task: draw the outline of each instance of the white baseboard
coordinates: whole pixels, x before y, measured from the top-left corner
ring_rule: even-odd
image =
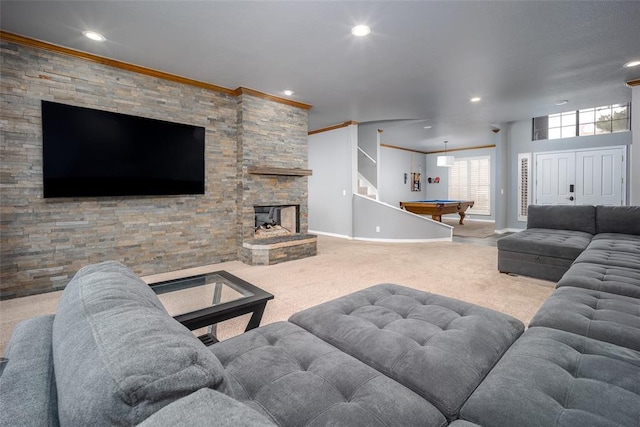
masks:
[[[445,238],[423,239],[390,239],[374,238],[354,237],[353,240],[362,241],[378,242],[387,243],[422,243],[443,242],[452,242],[452,238]]]
[[[351,236],[334,233],[312,230],[308,230],[308,233],[312,234],[323,235],[327,236],[332,237],[347,239],[351,240],[352,238]]]
[[[525,230],[523,229],[509,228],[505,228],[507,229],[495,230],[496,235],[497,234],[503,234],[511,232],[520,232]]]
[[[335,233],[331,233],[313,230],[308,230],[308,233],[346,239],[350,240],[365,241],[388,243],[422,243],[441,242],[445,241],[447,242],[451,242],[453,238],[445,238],[423,239],[389,239],[377,238],[355,237]]]

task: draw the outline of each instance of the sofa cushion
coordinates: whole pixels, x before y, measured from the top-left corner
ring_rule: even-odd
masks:
[[[574,263],[585,263],[600,264],[615,267],[619,267],[640,270],[640,253],[624,252],[607,249],[590,249],[585,251],[575,259]]]
[[[277,426],[268,419],[240,402],[226,395],[211,389],[206,388],[199,390],[164,407],[141,423],[139,427],[193,426],[240,427],[273,427]]]
[[[640,206],[596,206],[596,229],[597,233],[618,233],[625,234],[640,235]]]
[[[626,252],[634,254],[640,254],[640,236],[630,235],[620,235],[605,233],[605,236],[612,236],[608,238],[600,235],[596,235],[587,248],[587,250],[591,250],[596,249],[617,252]],[[632,239],[627,237],[634,237],[637,239]]]
[[[508,251],[550,257],[565,259],[573,261],[586,249],[591,240],[592,235],[584,232],[576,231],[548,229],[531,228],[500,238],[497,242],[497,246],[500,251]]]
[[[519,426],[523,427],[534,426],[632,426],[637,427],[640,419],[640,352],[563,331],[539,327],[534,327],[527,330],[514,344],[464,405],[461,411],[461,418],[485,426]]]
[[[577,263],[572,266],[559,281],[556,286],[558,288],[566,286],[589,289],[636,298],[640,298],[640,270],[624,268],[600,264],[586,263]]]
[[[579,231],[593,235],[596,234],[596,206],[582,205],[575,206],[567,205],[530,205],[528,209],[527,224],[527,228],[554,229],[572,231]]]
[[[114,262],[107,262],[82,268],[64,290],[53,325],[53,352],[57,386],[59,416],[61,425],[132,425],[140,422],[169,403],[204,387],[214,388],[223,386],[223,369],[219,362],[191,332],[167,314],[154,292],[124,265]]]
[[[455,419],[461,405],[511,344],[523,331],[523,324],[510,316],[464,302],[392,284],[381,284],[308,309],[292,316],[290,321],[299,325],[326,341],[408,387],[430,402],[451,420]]]
[[[566,331],[640,351],[640,300],[633,298],[587,289],[571,287],[560,287],[544,303],[528,326],[542,326]]]
[[[219,359],[225,367],[229,383],[235,398],[260,412],[282,426],[416,426],[443,426],[447,424],[445,417],[426,401],[408,389],[300,328],[288,322],[277,322],[256,329],[213,345],[209,348]]]
[[[16,325],[4,355],[7,362],[0,376],[0,426],[23,426],[32,425],[35,419],[42,426],[59,426],[58,418],[56,386],[53,363],[52,346],[52,339],[51,335],[54,315],[47,315],[33,318],[23,321]]]

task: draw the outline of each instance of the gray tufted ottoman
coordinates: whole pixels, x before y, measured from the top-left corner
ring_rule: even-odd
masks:
[[[531,327],[518,339],[469,399],[460,412],[462,418],[484,426],[501,427],[555,426],[559,427],[582,426],[638,426],[640,421],[640,352],[562,331],[540,327]]]
[[[269,324],[208,347],[222,363],[231,395],[235,398],[266,416],[281,426],[324,426],[328,425],[373,427],[378,426],[445,426],[447,422],[443,415],[427,401],[405,387],[350,356],[340,351],[301,328],[287,322]]]
[[[545,302],[530,323],[530,327],[541,326],[559,329],[602,341],[607,342],[640,351],[640,301],[634,298],[588,289],[569,287],[560,287]]]
[[[292,316],[290,321],[301,326],[319,337],[413,390],[436,407],[450,420],[455,419],[462,404],[483,379],[507,349],[523,333],[523,324],[510,316],[464,302],[392,284],[381,284],[308,309]]]

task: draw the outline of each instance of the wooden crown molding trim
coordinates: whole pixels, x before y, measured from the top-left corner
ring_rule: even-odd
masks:
[[[638,79],[631,80],[626,82],[626,85],[630,87],[640,86],[640,78]]]
[[[244,87],[238,87],[234,92],[235,96],[245,95],[249,95],[253,96],[288,105],[302,109],[307,110],[311,109],[312,105],[299,102],[284,98],[282,98],[262,92],[252,89]]]
[[[120,61],[49,43],[0,30],[0,39],[20,44],[31,47],[49,51],[74,57],[140,74],[149,76],[196,87],[233,96],[238,96],[242,94],[247,94],[280,103],[308,110],[312,107],[311,105],[289,100],[250,89],[240,87],[234,90],[204,82],[156,70]]]
[[[121,69],[132,72],[201,88],[230,95],[235,97],[235,91],[223,87],[168,73],[163,72],[140,66],[72,49],[18,35],[1,31],[0,38],[27,46],[58,53]]]
[[[413,152],[423,154],[428,154],[427,152],[419,150],[412,149],[386,144],[381,143],[380,146],[383,147],[400,150],[405,151]]]
[[[412,149],[386,144],[381,143],[380,146],[383,147],[395,149],[412,152],[423,154],[435,154],[444,153],[446,150],[431,151],[424,151]],[[497,146],[494,144],[490,145],[486,145],[470,147],[447,149],[446,151],[447,153],[451,152],[460,151],[472,150],[490,148],[494,148]]]
[[[491,144],[489,145],[485,145],[469,147],[447,149],[446,152],[448,153],[451,152],[473,150],[491,148],[495,148],[496,146],[495,144]],[[435,154],[444,153],[445,151],[445,150],[439,150],[437,151],[433,151],[427,152],[424,154]]]
[[[315,134],[329,131],[341,128],[347,127],[351,125],[356,125],[359,123],[356,121],[347,121],[340,124],[335,125],[307,132],[309,136]]]

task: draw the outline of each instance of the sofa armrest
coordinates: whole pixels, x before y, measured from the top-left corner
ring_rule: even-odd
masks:
[[[5,426],[31,425],[50,426],[59,426],[58,415],[56,385],[53,366],[52,345],[52,333],[53,315],[46,315],[28,319],[16,325],[4,355],[6,362],[5,366],[0,375],[0,425]]]
[[[213,425],[223,427],[269,427],[276,426],[270,420],[242,403],[228,396],[211,389],[203,388],[166,406],[139,424],[140,427],[190,426],[198,426]]]

